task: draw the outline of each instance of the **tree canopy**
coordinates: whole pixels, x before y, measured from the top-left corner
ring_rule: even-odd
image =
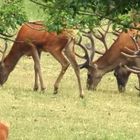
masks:
[[[52,30],[58,30],[64,28],[64,27],[69,28],[73,27],[84,28],[93,28],[98,25],[100,25],[102,21],[107,19],[108,20],[112,21],[114,27],[126,28],[130,28],[131,23],[138,22],[139,22],[140,18],[140,16],[138,16],[140,9],[140,0],[112,0],[37,0],[39,1],[33,0],[29,0],[37,4],[42,8],[43,8],[45,13],[46,13],[47,19],[46,17],[47,26]]]
[[[112,21],[114,29],[115,27],[124,28],[132,28],[132,24],[130,23],[139,22],[140,20],[140,0],[28,0],[36,4],[39,8],[44,10],[44,14],[46,15],[44,18],[44,22],[45,22],[49,30],[57,31],[62,29],[65,28],[77,28],[81,29],[92,28],[96,27],[102,23],[104,21],[108,20]],[[20,26],[23,22],[28,21],[27,18],[25,11],[24,13],[24,8],[23,1],[25,0],[3,0],[0,5],[0,35],[9,36],[13,33],[11,32],[16,29],[19,24]]]
[[[0,4],[0,35],[3,36],[9,37],[12,36],[13,30],[15,30],[17,27],[17,25],[21,25],[23,22],[27,21],[27,18],[25,13],[23,9],[22,2],[24,1],[20,0],[3,0]]]

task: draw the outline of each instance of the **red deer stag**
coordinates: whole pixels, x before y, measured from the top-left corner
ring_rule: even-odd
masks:
[[[125,91],[125,87],[127,83],[129,77],[132,71],[128,70],[128,69],[121,65],[118,65],[114,70],[114,75],[116,78],[119,92],[123,92]],[[87,32],[84,32],[84,34],[88,35],[90,39],[94,41],[94,37],[95,38],[101,42],[101,44],[102,42],[105,48],[105,51],[107,51],[109,47],[107,45],[106,41],[106,37],[108,33],[114,34],[115,36],[119,36],[120,32],[120,30],[116,30],[113,32],[109,32],[109,27],[110,29],[111,22],[108,22],[107,27],[106,29],[105,29],[101,27],[102,31],[98,30],[100,29],[97,30],[98,34],[97,34],[94,32],[92,32],[92,36],[89,36]],[[84,45],[86,49],[90,51],[91,60],[93,60],[93,56],[95,55],[91,53],[95,52],[99,54],[102,55],[105,53],[96,50],[94,51],[92,50],[96,49],[91,45],[93,44],[88,44],[88,47],[86,43],[86,45]],[[136,61],[138,65],[139,59],[140,58],[135,59],[135,63],[134,61],[130,63],[130,61],[128,66],[131,67],[135,65]],[[136,89],[140,89],[140,75],[138,72],[137,74],[139,82],[139,88],[136,87]],[[82,57],[80,56],[80,58],[84,58]],[[88,59],[88,56],[87,57]],[[87,87],[88,89],[88,86]]]
[[[136,87],[135,87],[138,91],[139,89],[139,96],[140,94],[140,68],[139,70],[140,66],[140,62],[139,64],[140,60],[139,56],[140,52],[139,54],[140,50],[140,47],[137,41],[137,39],[132,38],[133,41],[137,47],[137,51],[135,51],[129,50],[134,54],[132,55],[125,54],[123,53],[127,58],[133,58],[136,60],[134,61],[133,61],[126,66],[120,65],[116,68],[114,74],[116,77],[118,84],[118,86],[119,90],[123,92],[124,90],[125,92],[125,87],[127,83],[129,77],[131,73],[133,73],[137,74],[139,86],[138,88]],[[134,67],[137,65],[138,68]]]
[[[117,66],[115,69],[114,74],[116,78],[118,86],[119,91],[121,92],[125,92],[127,83],[130,75],[132,74],[130,73],[134,73],[133,72],[129,70],[124,66],[120,65],[121,66]],[[140,74],[137,73],[138,80],[139,86],[138,88],[136,87],[135,86],[136,89],[140,89]],[[133,67],[135,65],[133,64],[129,65],[131,64],[127,65],[130,67]]]
[[[38,76],[40,81],[41,90],[45,89],[44,83],[42,77],[41,69],[40,64],[40,57],[41,51],[48,52],[61,64],[62,68],[60,73],[54,84],[54,93],[56,94],[58,91],[59,84],[68,67],[70,62],[74,69],[75,73],[77,77],[79,88],[80,93],[80,97],[83,97],[84,95],[81,84],[80,77],[80,71],[77,63],[75,59],[75,55],[74,54],[73,49],[75,42],[75,41],[72,37],[68,36],[66,31],[63,31],[63,32],[59,34],[51,32],[44,30],[44,25],[40,22],[32,22],[24,24],[23,24],[19,31],[14,43],[9,53],[6,57],[4,57],[5,53],[3,55],[2,60],[0,64],[0,84],[3,85],[6,81],[9,75],[14,68],[20,58],[24,55],[31,55],[34,61],[35,79],[34,90],[38,90]],[[65,56],[63,55],[63,51],[64,49]]]
[[[7,140],[8,136],[8,128],[5,124],[0,122],[0,140]]]
[[[136,60],[130,58],[126,58],[121,52],[124,52],[130,54],[130,52],[128,49],[130,49],[135,51],[136,49],[136,45],[133,40],[132,38],[136,33],[138,31],[134,30],[129,30],[128,32],[124,32],[120,33],[116,40],[114,42],[108,50],[99,58],[95,61],[93,62],[85,63],[80,67],[83,68],[87,68],[88,72],[87,83],[88,88],[93,90],[94,88],[95,90],[98,84],[101,80],[103,76],[104,75],[109,72],[113,70],[121,63],[123,66],[123,64],[127,64]],[[138,64],[135,65],[138,66]],[[129,48],[127,49],[125,48]]]

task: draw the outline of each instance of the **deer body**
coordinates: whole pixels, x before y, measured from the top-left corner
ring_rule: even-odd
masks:
[[[23,25],[20,29],[13,45],[8,55],[4,58],[3,62],[1,62],[0,67],[0,82],[1,86],[7,79],[10,73],[14,68],[20,58],[24,55],[31,55],[34,61],[35,77],[34,91],[38,89],[38,76],[40,81],[41,89],[44,90],[45,88],[42,76],[40,64],[40,55],[42,51],[47,52],[54,56],[55,59],[61,64],[62,68],[60,73],[54,85],[54,93],[57,93],[58,87],[61,80],[63,76],[69,65],[69,61],[71,63],[75,71],[78,81],[80,93],[80,96],[83,97],[83,93],[81,85],[79,68],[74,56],[73,50],[74,42],[75,44],[74,39],[71,38],[64,33],[57,34],[52,32],[50,33],[45,30],[42,30],[43,26],[44,25],[39,22],[34,23],[28,23]],[[63,54],[62,50],[65,50],[65,56]],[[66,55],[67,59],[65,58]]]

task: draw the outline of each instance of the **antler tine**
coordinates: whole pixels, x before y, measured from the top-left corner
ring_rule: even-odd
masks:
[[[85,53],[85,55],[83,56],[80,55],[75,52],[75,55],[83,59],[85,59],[89,58],[88,55],[88,53],[85,47],[83,47],[85,46],[81,44],[82,40],[82,36],[80,36],[80,38],[78,42],[75,43],[82,48]]]
[[[0,49],[0,53],[3,53],[2,49],[1,51]],[[0,46],[1,49],[3,47],[1,46]]]
[[[104,35],[99,29],[97,30],[100,35],[97,35],[92,29],[92,33],[95,38],[101,41],[104,45],[106,52],[108,49],[106,41],[106,34],[109,32],[106,30]]]
[[[127,48],[129,47],[124,47],[125,49],[134,54],[136,52],[134,50]]]
[[[107,34],[112,23],[111,21],[108,21],[106,31],[104,28],[103,29],[101,25],[100,27],[105,33],[105,37],[106,35]]]
[[[120,33],[112,32],[111,31],[112,34],[118,37]]]
[[[140,56],[139,56],[136,54],[126,54],[128,53],[121,52],[121,54],[127,57],[132,58],[136,58],[140,57]]]
[[[7,40],[5,40],[5,46],[4,51],[1,51],[0,49],[0,51],[2,54],[1,62],[3,62],[3,61],[5,57],[6,51],[8,47]]]
[[[92,31],[91,30],[85,34],[82,35],[90,39],[91,43],[90,48],[89,45],[86,45],[86,47],[90,52],[90,57],[89,55],[90,60],[90,64],[91,63],[95,55],[96,49],[95,51],[95,46],[94,39],[92,35]]]
[[[123,66],[129,71],[135,74],[140,74],[140,68],[135,67],[131,68],[126,65]]]
[[[130,49],[126,47],[125,48],[130,52],[134,54],[129,54],[122,52],[120,53],[127,57],[134,58],[140,57],[140,47],[137,41],[134,37],[130,36],[136,47],[136,51]]]
[[[96,53],[100,55],[103,55],[104,53],[96,50],[94,41],[93,34],[92,32],[94,31],[91,30],[87,32],[86,31],[82,31],[83,35],[83,36],[87,37],[91,40],[92,44],[90,46],[89,42],[88,44],[85,44],[86,50],[87,48],[90,52],[91,50],[91,54],[94,53],[95,54]],[[92,61],[94,56],[94,55],[92,55],[91,58]],[[90,34],[90,35],[89,36],[89,34]]]
[[[134,37],[130,36],[134,43],[136,47],[137,51],[140,51],[140,47],[138,43],[137,42],[137,41]]]
[[[136,85],[135,88],[135,89],[139,91],[140,91],[140,87],[139,89]]]
[[[85,66],[85,68],[89,65],[90,61],[90,56],[89,58],[88,52],[84,45],[82,45],[81,41],[82,43],[82,36],[80,36],[80,38],[78,42],[75,43],[79,46],[81,47],[79,48],[82,48],[85,53],[85,55],[83,56],[80,55],[75,52],[75,55],[81,58],[86,60],[83,64],[79,64],[80,69],[84,68]]]

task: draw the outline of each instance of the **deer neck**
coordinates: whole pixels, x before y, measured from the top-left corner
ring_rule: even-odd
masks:
[[[111,71],[115,69],[115,67],[121,63],[121,64],[125,64],[126,60],[124,58],[121,54],[121,50],[119,46],[119,44],[117,44],[117,42],[113,44],[107,52],[106,50],[106,53],[104,55],[94,62],[94,64],[96,64],[98,71],[99,75],[103,76],[104,74]]]
[[[5,69],[7,72],[8,75],[15,67],[18,61],[23,54],[22,53],[19,49],[19,47],[17,47],[16,45],[12,47],[8,55],[5,57],[4,62]]]

